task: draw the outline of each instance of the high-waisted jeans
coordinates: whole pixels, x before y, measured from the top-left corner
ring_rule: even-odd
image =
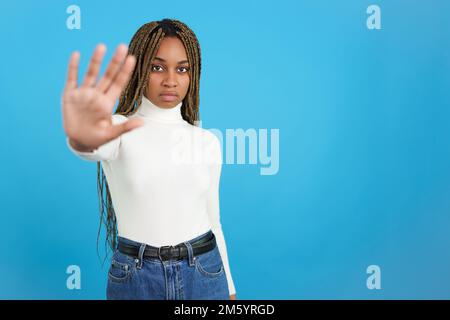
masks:
[[[223,263],[217,245],[210,251],[194,256],[191,244],[196,240],[212,232],[210,229],[209,231],[193,239],[183,242],[188,249],[188,257],[177,260],[162,260],[158,258],[144,257],[142,249],[138,258],[124,254],[117,250],[113,253],[109,270],[106,294],[108,300],[117,299],[186,300],[213,299],[229,300],[228,286]],[[120,241],[143,247],[141,243],[119,236]]]

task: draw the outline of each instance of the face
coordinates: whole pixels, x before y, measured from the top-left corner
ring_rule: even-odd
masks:
[[[161,40],[160,46],[151,65],[145,96],[153,103],[159,107],[168,108],[172,108],[181,102],[186,95],[189,87],[190,78],[188,72],[190,67],[188,61],[187,55],[183,44],[180,39],[173,37],[166,37]]]

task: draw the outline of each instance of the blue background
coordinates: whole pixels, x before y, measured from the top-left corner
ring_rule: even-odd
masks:
[[[0,2],[1,65],[0,96],[2,119],[0,181],[1,208],[0,213],[0,299],[105,299],[107,263],[102,267],[96,252],[96,238],[99,219],[95,163],[80,160],[67,149],[62,124],[60,100],[70,53],[75,49],[81,52],[80,80],[96,43],[103,42],[108,46],[107,61],[119,42],[127,44],[138,27],[147,22],[167,17],[179,19],[189,25],[198,36],[202,48],[201,115],[204,128],[278,128],[280,132],[280,166],[278,174],[270,176],[259,175],[261,165],[224,164],[220,190],[222,223],[238,299],[381,299],[435,299],[450,298],[450,139],[450,55],[449,1],[226,1],[222,2],[200,1],[129,1],[30,1]],[[73,264],[81,267],[81,291],[66,288],[66,267]],[[367,8],[372,3],[381,7],[381,31],[366,28]],[[81,7],[81,30],[68,30],[66,9],[71,3]],[[381,268],[381,290],[368,290],[366,268],[373,263]]]

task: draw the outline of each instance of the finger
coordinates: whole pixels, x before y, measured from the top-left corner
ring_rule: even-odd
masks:
[[[74,89],[77,87],[78,69],[80,55],[78,51],[74,51],[71,55],[69,62],[68,70],[67,79],[65,87],[65,90]]]
[[[113,81],[106,94],[110,99],[116,100],[120,95],[122,91],[126,86],[133,71],[136,63],[136,58],[132,55],[128,55],[122,67],[116,77]]]
[[[141,119],[129,119],[123,123],[111,126],[110,128],[110,132],[109,133],[111,138],[113,139],[127,132],[135,129],[143,125],[144,121]]]
[[[118,46],[112,59],[108,66],[106,71],[104,75],[100,80],[97,85],[97,86],[101,92],[105,92],[111,84],[113,80],[127,56],[128,48],[126,45],[122,44]]]
[[[82,87],[89,87],[94,86],[101,66],[102,60],[106,51],[106,46],[103,44],[99,44],[95,49],[90,62],[87,73],[85,77],[83,82]]]

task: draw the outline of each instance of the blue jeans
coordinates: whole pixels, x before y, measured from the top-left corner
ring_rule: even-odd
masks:
[[[181,259],[162,260],[158,258],[151,258],[142,256],[146,245],[123,237],[119,237],[120,241],[139,246],[139,257],[137,258],[124,254],[116,250],[113,255],[108,273],[108,279],[106,293],[108,300],[118,299],[184,300],[214,299],[221,300],[229,300],[228,286],[223,263],[217,245],[210,251],[194,256],[191,243],[213,231],[209,231],[193,239],[183,242],[188,249],[188,257]]]

